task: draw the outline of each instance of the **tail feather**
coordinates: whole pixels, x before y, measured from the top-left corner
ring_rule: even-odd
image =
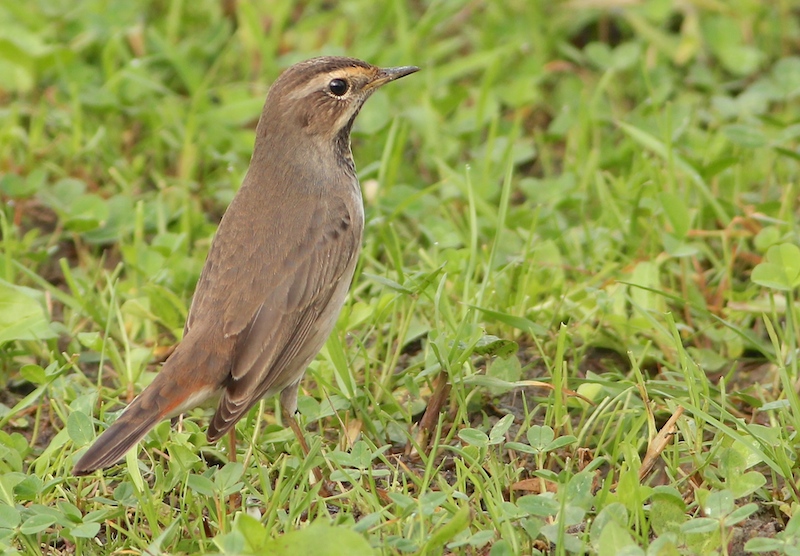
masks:
[[[116,463],[154,427],[163,420],[173,416],[197,404],[208,391],[203,389],[200,396],[190,388],[183,387],[175,383],[172,374],[171,367],[165,367],[152,383],[131,403],[117,420],[105,431],[100,436],[81,458],[73,469],[73,474],[77,476],[89,474],[96,470],[112,466]]]
[[[166,417],[159,412],[148,411],[141,403],[137,404],[138,398],[133,403],[95,442],[84,454],[73,468],[73,475],[80,476],[89,474],[97,470],[112,466],[120,460],[128,450],[138,443],[152,428]]]
[[[195,336],[195,341],[183,341],[165,364],[154,380],[130,405],[122,414],[95,442],[85,453],[73,468],[73,475],[80,476],[114,465],[155,426],[163,420],[195,407],[216,396],[220,386],[219,374],[230,357],[224,348],[229,348],[228,343],[222,346],[202,341],[202,336]]]

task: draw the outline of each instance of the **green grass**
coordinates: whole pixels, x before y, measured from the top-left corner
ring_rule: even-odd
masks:
[[[121,2],[38,0],[0,5],[0,381],[0,549],[9,554],[302,554],[483,554],[742,554],[747,550],[797,555],[800,548],[798,334],[800,147],[800,7],[794,2],[457,2],[239,2],[234,14],[224,15],[221,1]],[[313,450],[307,459],[280,420],[275,400],[267,400],[238,425],[238,463],[229,463],[226,444],[208,445],[204,435],[208,412],[194,410],[176,430],[163,422],[122,465],[85,479],[70,476],[75,458],[152,377],[179,336],[216,224],[247,170],[258,115],[270,82],[289,64],[318,54],[347,54],[381,65],[419,64],[423,71],[382,90],[365,106],[353,133],[353,149],[365,194],[367,225],[359,270],[336,331],[305,377],[298,406]],[[308,481],[316,464],[336,486],[327,499]],[[240,494],[246,512],[231,509],[230,496]]]

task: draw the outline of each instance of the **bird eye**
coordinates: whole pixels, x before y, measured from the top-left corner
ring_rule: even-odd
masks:
[[[349,87],[348,82],[342,79],[337,78],[330,81],[329,85],[329,89],[332,94],[336,96],[343,96],[347,92]]]

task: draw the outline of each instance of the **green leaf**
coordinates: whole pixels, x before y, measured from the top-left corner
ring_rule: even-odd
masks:
[[[627,528],[622,526],[614,521],[605,524],[600,532],[597,544],[597,552],[598,556],[615,556],[623,554],[639,554],[644,555],[644,552],[636,546]],[[627,549],[636,548],[632,552]]]
[[[480,338],[473,349],[473,353],[480,355],[488,355],[502,357],[508,357],[518,352],[518,344],[511,340],[502,339],[492,335],[486,335]]]
[[[228,496],[241,490],[243,483],[239,481],[244,471],[243,465],[238,462],[229,462],[214,474],[214,481],[220,493],[224,496]]]
[[[442,547],[451,540],[459,533],[468,527],[471,520],[471,512],[469,507],[462,508],[441,526],[436,529],[430,536],[424,546],[422,552],[432,554],[439,553]]]
[[[591,508],[594,502],[593,487],[594,487],[595,475],[591,472],[584,470],[572,476],[567,484],[566,495],[569,502],[569,507],[574,507],[576,512],[579,509],[585,512]]]
[[[507,414],[494,425],[490,431],[489,436],[489,444],[496,444],[501,442],[505,439],[505,435],[513,424],[514,420],[514,414]]]
[[[506,450],[512,450],[521,452],[529,454],[535,454],[539,452],[527,444],[519,442],[511,442],[507,442],[504,446]]]
[[[758,537],[748,540],[743,548],[747,552],[763,553],[764,552],[772,552],[779,553],[784,547],[784,543],[778,539]],[[788,551],[786,554],[790,554]]]
[[[334,527],[330,525],[317,522],[304,529],[288,533],[265,544],[260,554],[269,554],[273,556],[295,556],[301,554],[313,554],[317,556],[372,556],[376,554],[365,538],[346,527]]]
[[[21,519],[19,511],[15,508],[4,503],[0,503],[0,528],[14,528],[19,524]]]
[[[514,556],[514,551],[512,546],[507,540],[500,539],[492,545],[492,547],[489,552],[489,556]],[[494,534],[493,532],[490,533]]]
[[[494,360],[489,364],[486,377],[497,379],[504,383],[489,389],[493,396],[500,395],[515,387],[514,383],[520,380],[522,373],[521,363],[516,355],[505,358],[499,358]]]
[[[717,520],[708,518],[695,518],[681,525],[681,531],[686,534],[704,534],[716,531],[719,527],[719,523]]]
[[[546,452],[552,452],[558,450],[566,446],[573,444],[577,442],[577,438],[572,435],[564,435],[566,436],[561,436],[555,439],[546,446]]]
[[[416,506],[416,502],[414,498],[398,492],[389,492],[389,497],[396,506],[403,511],[410,511]]]
[[[440,491],[430,491],[421,495],[418,500],[420,511],[423,515],[434,515],[437,511],[447,500],[447,494]]]
[[[782,291],[791,291],[800,285],[800,248],[793,244],[783,243],[769,247],[764,261],[755,266],[751,275],[751,280],[761,286]]]
[[[47,514],[35,514],[26,520],[20,527],[20,533],[27,535],[37,534],[47,529],[57,522],[54,516]]]
[[[711,518],[721,518],[726,516],[732,512],[735,507],[733,494],[727,490],[724,490],[710,493],[703,504],[704,514]]]
[[[775,64],[771,72],[772,80],[782,94],[788,99],[800,96],[800,57],[794,56],[779,59]]]
[[[241,512],[237,514],[234,524],[234,530],[240,532],[247,546],[248,551],[255,554],[263,553],[263,546],[270,538],[267,530],[258,520],[246,513]]]
[[[636,64],[639,58],[640,52],[639,44],[631,41],[623,43],[615,48],[612,55],[612,62],[614,70],[625,70],[630,68]]]
[[[631,296],[635,304],[640,308],[646,311],[651,311],[660,314],[666,311],[665,297],[659,293],[661,288],[659,267],[655,262],[647,261],[640,261],[634,268],[629,280],[632,285],[637,286],[631,288]]]
[[[527,432],[527,438],[532,448],[540,452],[545,450],[555,437],[553,429],[547,426],[532,425]]]
[[[75,538],[94,538],[99,531],[101,526],[100,523],[83,523],[70,529],[69,532],[70,535]]]
[[[31,501],[38,499],[42,491],[43,485],[43,480],[34,475],[30,475],[14,487],[14,492],[18,500]]]
[[[519,508],[528,514],[533,516],[546,517],[553,516],[557,514],[560,508],[559,501],[549,496],[543,495],[527,495],[519,498],[516,503]]]
[[[100,227],[109,216],[109,210],[105,200],[96,195],[82,195],[73,201],[69,208],[69,212],[66,216],[64,224],[66,229],[77,232],[86,232],[94,229]]]
[[[8,196],[14,198],[27,197],[37,192],[44,184],[46,179],[47,173],[44,169],[39,168],[31,172],[26,178],[15,174],[10,173],[0,176],[0,190]]]
[[[675,194],[667,192],[660,192],[658,196],[665,214],[672,228],[673,233],[677,238],[681,239],[685,238],[691,223],[688,209],[683,198]]]
[[[367,273],[364,273],[363,276],[387,288],[396,292],[408,295],[412,295],[414,292],[408,288],[402,285],[395,281],[385,277]]]
[[[759,510],[759,506],[754,503],[750,503],[736,509],[728,515],[725,521],[726,525],[732,526],[745,520]]]
[[[800,537],[800,512],[795,512],[787,523],[783,533],[790,536],[796,537]]]
[[[547,329],[541,325],[524,317],[520,317],[497,311],[473,305],[467,305],[477,310],[484,314],[510,326],[529,333],[534,336],[543,336],[547,334]]]
[[[23,366],[20,370],[20,374],[24,379],[33,384],[39,386],[44,384],[50,380],[45,371],[45,369],[38,365],[34,364],[29,364]]]
[[[480,447],[488,445],[489,437],[483,432],[477,429],[467,428],[468,429],[463,429],[458,432],[458,437],[463,441],[469,444]]]
[[[744,40],[739,21],[727,15],[715,15],[701,19],[703,35],[714,53],[727,70],[736,75],[743,76],[754,72],[763,58],[763,53],[755,48],[744,44]]]
[[[64,516],[72,522],[77,524],[82,522],[82,515],[80,510],[73,504],[69,502],[62,500],[57,503],[58,509]]]
[[[58,336],[52,329],[43,309],[43,294],[32,289],[13,285],[0,279],[0,344],[8,341],[19,340],[44,340]]]
[[[721,131],[731,142],[737,145],[749,148],[756,148],[761,147],[767,144],[768,140],[762,129],[756,127],[751,125],[741,124],[731,124],[722,127]]]
[[[82,446],[89,443],[94,437],[94,428],[91,418],[83,412],[74,411],[69,414],[67,421],[67,430],[70,438],[76,446]]]
[[[678,534],[667,533],[653,540],[648,547],[647,554],[649,556],[680,556],[682,552],[678,550]]]
[[[26,475],[20,472],[12,472],[8,473],[0,474],[0,499],[10,506],[15,503],[14,490],[17,485],[26,479]]]
[[[187,479],[187,486],[192,490],[204,496],[213,497],[216,493],[216,488],[214,483],[207,477],[200,475],[189,475]]]
[[[606,527],[611,523],[615,523],[619,526],[626,526],[628,521],[628,514],[623,504],[617,502],[610,504],[601,510],[591,524],[590,529],[590,540],[592,544],[596,549],[600,549],[601,537]]]

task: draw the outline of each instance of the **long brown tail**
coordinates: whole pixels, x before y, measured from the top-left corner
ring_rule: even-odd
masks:
[[[211,370],[219,368],[224,358],[216,357],[213,350],[204,349],[191,342],[184,342],[180,344],[153,381],[129,406],[122,414],[95,442],[85,453],[73,468],[73,474],[77,476],[89,474],[96,470],[112,466],[116,463],[155,426],[161,421],[201,404],[215,393],[218,385]]]
[[[87,475],[97,470],[112,466],[120,460],[128,450],[136,444],[156,425],[167,416],[155,406],[159,405],[148,399],[153,397],[152,385],[135,399],[123,413],[95,442],[84,454],[73,468],[73,474],[77,476]]]

